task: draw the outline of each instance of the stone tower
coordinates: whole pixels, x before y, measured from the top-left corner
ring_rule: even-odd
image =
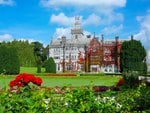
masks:
[[[80,17],[75,17],[75,22],[73,28],[71,30],[71,36],[72,34],[71,38],[74,40],[80,40],[83,36],[83,29],[81,28]]]

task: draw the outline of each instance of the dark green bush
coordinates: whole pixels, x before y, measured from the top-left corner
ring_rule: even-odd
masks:
[[[12,75],[14,74],[18,74],[20,71],[19,57],[18,57],[16,49],[11,47],[1,46],[0,47],[0,73]]]
[[[144,47],[141,42],[133,39],[133,38],[132,36],[131,40],[127,41],[124,41],[121,48],[120,53],[120,64],[121,72],[125,72],[136,71],[140,74],[146,74],[147,72],[146,57],[146,51]]]
[[[48,73],[56,73],[56,65],[52,57],[48,59],[45,63],[45,72]]]
[[[134,87],[139,85],[139,82],[138,77],[141,75],[136,71],[129,71],[131,72],[126,72],[122,73],[122,76],[125,82],[124,85],[126,88],[134,88]]]

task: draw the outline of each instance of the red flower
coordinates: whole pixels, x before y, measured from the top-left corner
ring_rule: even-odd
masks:
[[[116,86],[118,87],[123,85],[124,83],[124,79],[122,78],[117,82]]]
[[[16,82],[17,84],[16,80],[12,80],[11,82],[10,80],[9,86],[12,87],[16,86]]]
[[[42,82],[42,79],[39,77],[35,77],[34,81],[32,82],[35,84],[39,86],[41,86]]]
[[[41,86],[42,82],[42,79],[40,77],[36,77],[32,74],[22,73],[18,75],[17,75],[15,79],[15,80],[10,81],[9,85],[12,89],[14,86],[21,87],[28,85],[28,83],[32,82],[33,83],[39,86]]]
[[[23,85],[21,82],[17,82],[17,86],[20,87],[24,86]]]
[[[18,81],[18,82],[23,80],[23,74],[20,74],[16,76],[16,81]]]
[[[27,84],[30,82],[32,82],[32,81],[34,78],[35,77],[31,74],[24,76],[23,81],[26,85]]]

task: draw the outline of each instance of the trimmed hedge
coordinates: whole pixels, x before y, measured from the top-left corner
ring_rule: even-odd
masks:
[[[20,72],[20,68],[19,57],[17,56],[17,52],[15,48],[3,46],[0,46],[0,73],[3,74],[7,74],[11,75],[18,74]]]
[[[56,65],[53,58],[51,56],[45,63],[45,72],[48,73],[56,73]]]

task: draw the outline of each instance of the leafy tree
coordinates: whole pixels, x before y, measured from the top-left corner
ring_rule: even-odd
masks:
[[[56,65],[53,58],[51,56],[45,63],[45,69],[46,73],[56,73]]]
[[[0,73],[6,74],[10,74],[10,75],[14,74],[18,74],[20,71],[19,57],[18,57],[16,49],[12,47],[8,47],[1,45],[0,46]]]
[[[144,47],[142,46],[141,42],[133,39],[133,37],[131,37],[131,40],[123,42],[120,54],[120,62],[121,72],[132,72],[134,71],[139,73],[140,74],[146,74],[147,72],[146,57],[146,51]]]
[[[35,66],[35,60],[33,47],[27,40],[25,41],[18,40],[20,41],[16,40],[11,41],[13,42],[2,42],[1,45],[4,45],[8,47],[14,47],[16,49],[18,57],[19,57],[20,66]]]
[[[37,68],[37,72],[40,73],[41,71],[42,59],[42,55],[43,45],[39,42],[33,42],[32,44],[34,48],[34,54]]]
[[[18,53],[20,61],[21,66],[35,66],[35,59],[33,51],[33,48],[31,44],[28,44],[30,43],[26,40],[27,41],[15,41],[17,42],[13,41],[12,42],[12,46],[14,46],[18,51]]]
[[[139,76],[147,73],[146,55],[146,51],[144,47],[142,46],[141,42],[133,39],[133,35],[131,38],[131,40],[123,42],[122,47],[120,53],[120,66],[122,74],[123,77],[125,81],[124,86],[127,88],[133,88],[139,85],[139,81],[138,78]]]

